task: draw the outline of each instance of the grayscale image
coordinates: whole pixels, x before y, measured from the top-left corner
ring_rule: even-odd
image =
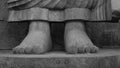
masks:
[[[120,68],[120,0],[0,0],[0,68]]]

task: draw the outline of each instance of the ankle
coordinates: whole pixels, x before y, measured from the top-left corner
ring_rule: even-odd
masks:
[[[36,21],[35,22],[31,22],[31,23],[29,27],[29,32],[50,32],[50,28],[49,23],[46,22]]]

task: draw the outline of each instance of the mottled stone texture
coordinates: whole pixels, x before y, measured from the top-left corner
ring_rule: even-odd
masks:
[[[90,20],[90,15],[91,11],[89,9],[83,8],[70,8],[63,10],[49,10],[45,8],[41,8],[35,7],[36,8],[32,8],[24,10],[20,10],[18,11],[12,10],[9,12],[9,16],[8,21],[11,21],[9,22],[14,21],[12,22],[17,21],[23,21],[27,20],[31,21],[38,20],[45,20],[50,22],[51,21],[64,22],[62,21],[71,20],[77,19],[86,20]]]
[[[8,16],[8,12],[7,5],[8,7],[7,3],[7,0],[0,0],[0,20],[5,20],[6,21]]]
[[[27,28],[28,24],[29,23],[11,23],[3,22],[5,23],[1,22],[3,23],[0,22],[0,49],[11,49],[20,43],[27,33],[27,32],[28,26]]]
[[[65,24],[63,23],[53,23],[52,21],[51,28],[51,33],[53,46],[53,50],[60,51],[58,50],[62,50],[62,52],[65,48],[64,43],[64,34]]]
[[[8,13],[7,4],[7,0],[0,0],[0,21],[1,19],[0,24],[0,49],[10,49],[19,44],[20,43],[20,39],[21,41],[25,35],[26,31],[26,27],[27,29],[26,24],[27,23],[22,24],[24,23],[8,23],[7,21]]]
[[[7,20],[8,16],[8,12],[7,5],[8,7],[7,2],[9,0],[0,0],[0,49],[11,49],[20,43],[21,41],[25,36],[27,32],[28,26],[27,28],[28,24],[29,23],[8,23]]]
[[[105,23],[101,22],[103,23],[98,22],[100,23],[88,23],[86,27],[87,27],[87,31],[90,37],[95,44],[95,45],[99,46],[103,46],[108,45],[106,46],[118,45],[120,44],[119,41],[119,23],[115,23],[113,24]],[[0,23],[0,49],[10,49],[19,44],[21,41],[25,36],[27,32],[28,27],[28,23],[10,23],[4,22],[6,23]],[[6,3],[7,3],[6,1],[8,0],[0,0],[1,1],[0,4],[0,10],[3,10],[1,11],[0,12],[0,20],[3,20],[3,19],[6,20],[7,14]],[[112,0],[112,5],[112,9],[119,10],[119,7],[117,6],[119,6],[118,2],[119,4],[119,0]],[[23,1],[19,2],[18,5],[21,4],[23,4],[28,2],[32,0],[27,0],[23,3]],[[66,2],[61,2],[59,3],[57,1],[57,0],[56,1],[55,3],[55,1],[53,2],[55,5],[57,2],[59,6],[61,4],[63,4]],[[14,1],[17,1],[15,0],[9,0],[8,3],[10,3]],[[72,4],[71,0],[69,4]],[[66,0],[62,0],[60,1],[64,1]],[[15,5],[10,4],[13,6]],[[17,5],[17,4],[18,3],[14,4]],[[50,14],[52,14],[51,11]],[[62,27],[61,27],[62,29],[64,28]],[[33,0],[36,1],[38,0]],[[80,2],[75,2],[78,3]],[[110,7],[111,7],[111,6],[107,6]],[[110,17],[112,16],[107,16]],[[84,4],[83,6],[85,6]],[[103,9],[105,9],[104,7]],[[0,21],[2,22],[4,21]],[[52,8],[52,5],[51,6]],[[62,6],[61,7],[62,9]],[[116,6],[118,7],[115,7]]]
[[[116,50],[118,49],[114,50],[102,50],[97,54],[81,54],[75,55],[60,53],[58,52],[54,53],[50,53],[42,55],[22,55],[10,54],[9,52],[5,51],[1,51],[0,54],[1,52],[0,57],[0,68],[120,68],[120,50]]]
[[[108,13],[108,15],[106,16],[111,17],[111,14],[112,14],[112,21],[110,22],[111,21],[107,22],[99,22],[101,21],[97,22],[90,22],[86,23],[86,26],[87,32],[89,36],[95,45],[96,45],[100,47],[114,48],[115,46],[116,48],[120,47],[120,41],[119,43],[120,39],[120,22],[117,21],[120,19],[120,10],[119,12],[120,8],[119,5],[120,7],[120,0],[111,0],[111,3],[107,2],[110,3],[107,5],[112,4],[111,6],[106,6],[108,7],[103,9],[110,10],[112,9],[112,13],[106,12]],[[103,15],[104,17],[104,13],[101,13],[100,16]]]
[[[111,48],[112,46],[112,48],[116,47],[116,48],[120,47],[120,41],[119,43],[120,39],[120,22],[114,22],[116,23],[112,22],[111,23],[109,22],[98,22],[96,23],[87,23],[86,28],[87,26],[87,32],[89,36],[95,45],[99,46],[100,47],[104,47]]]

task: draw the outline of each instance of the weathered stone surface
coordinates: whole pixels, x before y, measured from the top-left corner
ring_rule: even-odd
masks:
[[[64,42],[64,36],[65,24],[62,22],[58,22],[60,23],[52,23],[51,26],[51,31],[52,43],[53,47],[52,50],[53,50],[60,51],[58,50],[63,51],[65,49]]]
[[[24,37],[25,37],[27,30],[28,27],[26,26],[29,24],[25,23],[24,24],[22,23],[9,23],[7,22],[8,16],[8,12],[7,5],[8,7],[7,2],[7,0],[0,0],[0,49],[10,49],[19,44]]]
[[[91,16],[91,20],[94,21],[102,21],[111,20],[112,18],[112,13],[111,4],[111,0],[97,0],[97,2],[96,7],[95,5],[93,10],[92,8]]]
[[[65,9],[65,20],[79,19],[85,20],[89,20],[90,18],[90,10],[85,8],[71,8],[69,9]]]
[[[10,13],[8,21],[18,21],[31,20],[48,20],[48,9],[36,8],[32,8],[30,9],[29,9],[18,11],[11,10]]]
[[[72,8],[64,10],[59,11],[61,10],[50,10],[42,8],[30,8],[32,9],[28,9],[19,11],[11,10],[10,13],[8,21],[17,21],[32,20],[40,20],[55,21],[62,21],[76,19],[89,20],[90,16],[90,10],[89,9],[81,8]]]
[[[18,1],[10,3],[8,4],[10,5],[9,8],[14,8],[12,7],[19,9],[17,8],[22,9],[31,8],[32,7],[39,3],[41,0],[18,0]],[[8,2],[9,2],[9,1],[8,0]]]
[[[11,9],[8,21],[10,22],[13,21],[18,21],[31,20],[41,20],[54,21],[64,21],[64,10],[58,11],[60,10],[50,10],[42,8],[33,8],[29,9],[23,10],[18,11],[12,10]]]
[[[5,51],[0,51],[1,55],[0,53],[0,67],[3,68],[22,68],[20,67],[25,68],[120,68],[120,49],[115,49],[113,50],[109,49],[111,50],[107,49],[109,50],[101,50],[99,53],[95,54],[78,54],[74,55],[70,54],[66,54],[61,52],[55,52],[42,55],[28,55],[22,54],[24,55],[16,54],[11,54],[11,52]]]
[[[16,46],[19,45],[22,40],[23,40],[27,33],[28,29],[28,23],[26,22],[27,23],[21,22],[23,23],[16,23],[18,22],[14,23],[12,23],[2,22],[1,20],[0,25],[0,49],[11,49]]]
[[[10,3],[18,1],[19,0],[9,0],[6,2]]]
[[[10,8],[15,7],[20,5],[25,4],[31,1],[32,0],[23,0],[25,1],[21,0],[8,0],[8,2],[7,2],[9,6],[7,7]]]
[[[111,6],[112,8],[111,0],[108,0],[106,4],[107,5],[104,4],[105,7],[106,5],[106,8],[103,8],[104,13],[105,11],[104,16],[106,16],[106,20],[112,20],[112,10]]]
[[[119,32],[120,28],[120,23],[116,23],[118,22],[114,23],[102,22],[98,22],[96,23],[87,23],[86,28],[87,26],[86,30],[87,28],[87,32],[89,36],[92,40],[94,44],[100,47],[109,47],[107,48],[114,47],[112,48],[117,47],[115,48],[120,47],[119,43],[120,44],[119,40],[120,42],[120,30]]]
[[[106,46],[110,47],[111,46],[115,47],[113,46],[119,46],[119,41],[118,43],[119,39],[119,32],[120,34],[119,30],[119,26],[118,25],[120,24],[116,23],[104,22],[89,22],[87,23],[86,24],[86,32],[87,32],[89,36],[92,40],[94,44],[100,47]],[[109,19],[109,22],[112,18],[112,11],[111,4],[111,0],[98,0],[98,4],[94,7],[96,8],[92,10],[91,19],[93,21],[108,21]]]
[[[68,21],[65,27],[64,37],[65,47],[66,52],[67,52],[71,54],[84,53],[96,53],[99,49],[93,44],[91,40],[88,36],[86,32],[85,25],[84,23],[86,22],[78,21]]]
[[[8,21],[7,20],[8,16],[8,12],[7,5],[8,7],[7,3],[7,0],[0,0],[0,20]]]
[[[64,11],[56,10],[57,11],[52,10],[54,11],[50,10],[49,13],[48,17],[48,21],[64,21]]]

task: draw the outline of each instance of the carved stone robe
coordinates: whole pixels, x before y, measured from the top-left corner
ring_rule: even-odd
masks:
[[[14,21],[31,20],[38,20],[55,21],[63,21],[76,19],[89,20],[95,21],[98,20],[96,21],[103,20],[111,20],[111,0],[9,0],[8,3],[10,11],[11,9],[9,17],[9,21]]]

